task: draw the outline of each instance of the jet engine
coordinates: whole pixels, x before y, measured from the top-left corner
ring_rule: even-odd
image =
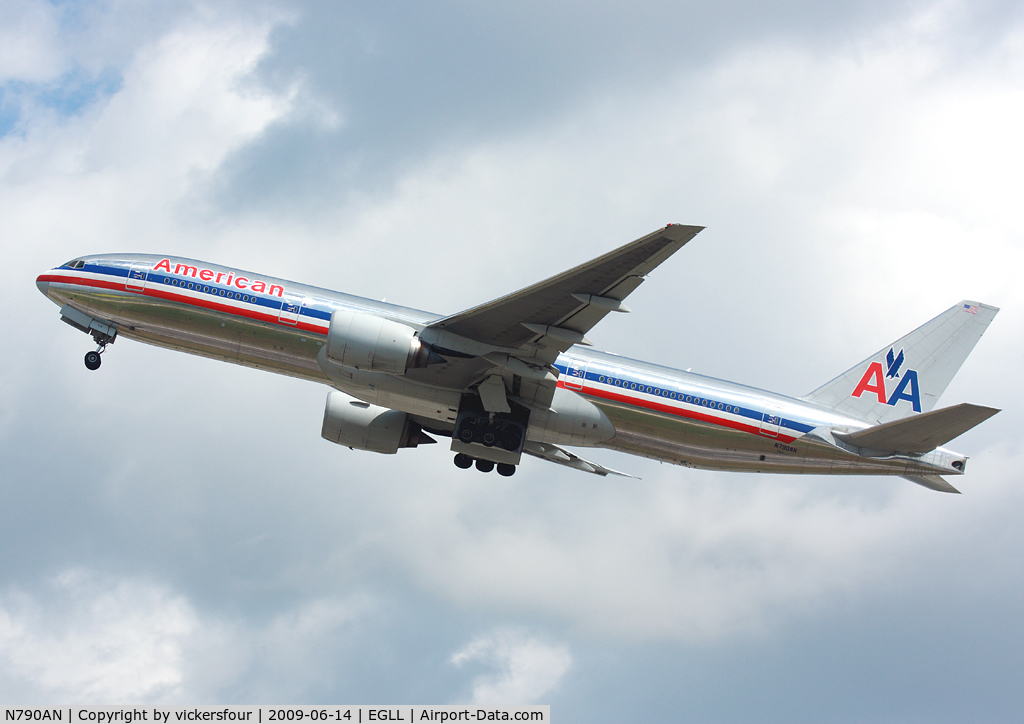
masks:
[[[327,341],[326,355],[333,363],[360,370],[402,375],[408,370],[446,361],[431,350],[429,346],[421,341],[413,328],[375,315],[347,310],[338,310],[332,313]]]
[[[366,450],[393,455],[400,448],[410,447],[437,442],[422,431],[419,425],[409,420],[406,413],[370,404],[333,390],[328,395],[322,429],[322,437],[332,442],[355,449]]]

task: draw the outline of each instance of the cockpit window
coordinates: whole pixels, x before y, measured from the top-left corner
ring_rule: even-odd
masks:
[[[82,260],[73,260],[64,264],[63,266],[73,269],[81,269],[85,267],[85,262]]]

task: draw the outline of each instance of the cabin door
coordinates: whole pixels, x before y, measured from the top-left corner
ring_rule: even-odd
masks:
[[[764,409],[760,430],[761,435],[773,437],[777,437],[779,433],[781,420],[781,410],[770,406]]]
[[[126,289],[133,292],[140,293],[144,292],[148,273],[148,264],[142,263],[136,263],[131,266],[126,282]]]
[[[297,325],[300,310],[303,298],[289,294],[284,297],[279,315],[279,321],[286,324],[293,325]]]
[[[586,377],[587,363],[573,360],[569,363],[564,382],[566,388],[572,390],[582,390]]]

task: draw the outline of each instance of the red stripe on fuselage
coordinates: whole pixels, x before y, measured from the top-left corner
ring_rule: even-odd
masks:
[[[288,323],[281,320],[276,315],[214,302],[185,295],[158,287],[148,287],[142,291],[128,290],[124,281],[113,282],[81,277],[73,277],[47,274],[38,276],[37,281],[62,283],[94,288],[107,289],[128,293],[159,298],[255,320],[273,324],[290,329],[298,329],[315,334],[326,335],[326,331],[321,327],[310,324],[301,320],[297,323]]]
[[[760,427],[681,408],[662,403],[586,386],[576,389],[566,387],[563,380],[558,380],[557,386],[586,395],[629,404],[635,406],[669,414],[673,416],[691,419],[733,429],[777,441],[788,443],[795,441],[796,437],[785,434],[780,431],[777,435],[771,436],[761,435]]]

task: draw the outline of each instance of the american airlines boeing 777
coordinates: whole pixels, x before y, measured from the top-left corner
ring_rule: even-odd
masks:
[[[937,491],[959,492],[941,476],[964,474],[967,457],[941,446],[995,414],[999,410],[965,403],[934,410],[935,403],[999,310],[965,300],[800,399],[592,350],[586,335],[606,314],[630,312],[623,302],[647,275],[693,238],[703,227],[671,225],[540,283],[454,315],[442,316],[190,259],[141,254],[79,256],[37,277],[37,288],[60,307],[61,320],[92,336],[99,348],[86,354],[85,365],[95,371],[107,346],[122,337],[331,385],[323,420],[322,437],[349,448],[387,453],[436,441],[430,435],[450,437],[456,466],[513,475],[524,454],[599,475],[624,474],[583,458],[566,447],[602,447],[695,468],[749,472],[896,475]]]

